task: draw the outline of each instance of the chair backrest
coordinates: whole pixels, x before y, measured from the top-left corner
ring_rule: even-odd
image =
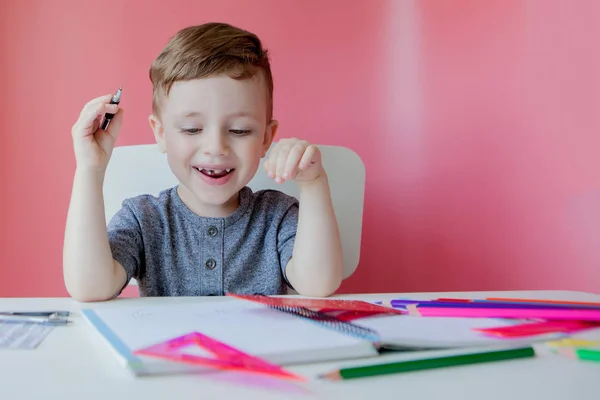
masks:
[[[323,165],[328,175],[333,204],[340,231],[343,249],[344,269],[344,278],[349,277],[356,269],[360,255],[365,179],[365,169],[362,161],[356,153],[349,149],[337,146],[318,145],[323,157]],[[177,185],[178,181],[171,171],[164,153],[160,152],[156,144],[145,144],[143,145],[121,146],[114,148],[106,173],[103,192],[104,196],[106,220],[107,224],[121,207],[124,199],[142,194],[158,195],[160,191]],[[255,177],[247,185],[255,191],[263,189],[276,189],[297,198],[299,194],[295,182],[276,183],[263,172],[262,161]]]

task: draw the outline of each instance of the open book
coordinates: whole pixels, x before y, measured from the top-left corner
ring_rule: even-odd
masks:
[[[246,353],[283,366],[295,364],[322,362],[377,356],[380,348],[403,350],[422,350],[520,345],[557,338],[561,335],[542,335],[520,339],[500,339],[484,335],[474,328],[489,328],[521,323],[515,320],[484,318],[467,318],[421,317],[384,313],[343,321],[302,307],[308,305],[337,309],[346,306],[339,301],[278,299],[261,297],[233,298],[208,302],[202,301],[192,303],[164,305],[146,305],[138,301],[106,303],[82,310],[84,317],[107,342],[124,365],[137,375],[196,371],[202,367],[134,355],[135,351],[195,332],[201,333]],[[353,306],[368,314],[374,306],[357,302]],[[201,355],[199,351],[196,347],[192,354]]]
[[[83,316],[110,346],[121,362],[137,375],[185,372],[199,370],[194,366],[133,355],[134,351],[183,335],[197,331],[247,353],[277,364],[284,365],[319,362],[342,359],[360,358],[379,355],[377,349],[372,341],[338,331],[316,322],[274,309],[262,304],[235,299],[227,301],[201,302],[189,304],[155,305],[148,306],[117,302],[101,304],[82,310]]]

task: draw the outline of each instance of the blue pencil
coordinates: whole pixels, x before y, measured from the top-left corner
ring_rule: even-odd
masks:
[[[570,306],[547,304],[536,304],[489,302],[459,302],[437,301],[425,301],[403,300],[391,300],[390,305],[395,308],[404,308],[408,305],[416,304],[420,307],[462,308],[484,308],[489,309],[493,308],[506,309],[547,309],[551,310],[566,309],[600,309],[600,307],[592,307]]]

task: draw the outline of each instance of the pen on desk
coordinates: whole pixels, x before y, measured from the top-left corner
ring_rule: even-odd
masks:
[[[30,322],[55,325],[67,324],[68,320],[65,317],[57,314],[53,314],[45,316],[22,315],[7,313],[0,313],[0,321],[13,322],[23,322],[21,323]]]
[[[15,311],[4,311],[0,312],[0,315],[4,315],[9,314],[7,315],[29,316],[33,316],[48,317],[52,315],[66,317],[70,315],[70,311],[66,310],[60,311],[21,311],[23,312]]]
[[[114,114],[110,113],[106,113],[102,124],[102,129],[106,131],[111,121],[114,116]],[[122,87],[120,87],[111,99],[110,104],[119,104],[122,92]]]

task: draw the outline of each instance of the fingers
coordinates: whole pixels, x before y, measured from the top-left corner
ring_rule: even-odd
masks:
[[[96,105],[100,103],[107,103],[111,100],[113,95],[111,94],[105,94],[107,95],[100,96],[93,99],[89,101],[84,106],[82,110],[82,114],[87,110],[94,107]]]
[[[108,154],[111,152],[117,139],[123,120],[123,115],[124,109],[121,108],[116,111],[106,131],[100,130],[97,135],[96,134],[98,143],[103,150]]]
[[[277,182],[277,171],[279,163],[279,159],[285,157],[286,150],[281,148],[285,146],[285,142],[278,142],[270,151],[264,163],[264,168],[270,178],[274,178]]]
[[[120,130],[121,126],[123,122],[123,115],[124,109],[120,108],[115,104],[109,106],[115,106],[114,111],[107,111],[114,114],[108,127],[107,131],[109,135],[116,139]]]
[[[80,114],[79,118],[73,126],[72,131],[73,136],[78,137],[83,137],[94,133],[97,128],[97,124],[94,123],[99,121],[105,113],[116,113],[119,108],[119,106],[115,104],[109,104],[112,95],[106,95],[93,99],[84,106]]]
[[[299,163],[305,153],[307,146],[306,142],[298,142],[293,145],[289,151],[281,171],[280,171],[282,179],[294,179],[298,173]]]
[[[309,145],[300,160],[299,165],[299,169],[301,170],[305,170],[309,167],[310,167],[312,163],[318,161],[318,157],[320,153],[317,147],[313,145]]]
[[[106,105],[108,105],[113,95],[105,95],[93,99],[86,103],[80,112],[80,116],[79,120],[82,121],[87,120],[93,116],[97,115],[103,111],[101,108]],[[113,109],[116,105],[111,105],[111,109]]]
[[[264,163],[264,167],[270,177],[275,179],[276,183],[281,183],[286,180],[291,179],[295,179],[300,171],[311,165],[311,161],[315,156],[317,147],[309,145],[307,141],[291,140],[285,140],[277,143],[271,151],[268,158]]]

